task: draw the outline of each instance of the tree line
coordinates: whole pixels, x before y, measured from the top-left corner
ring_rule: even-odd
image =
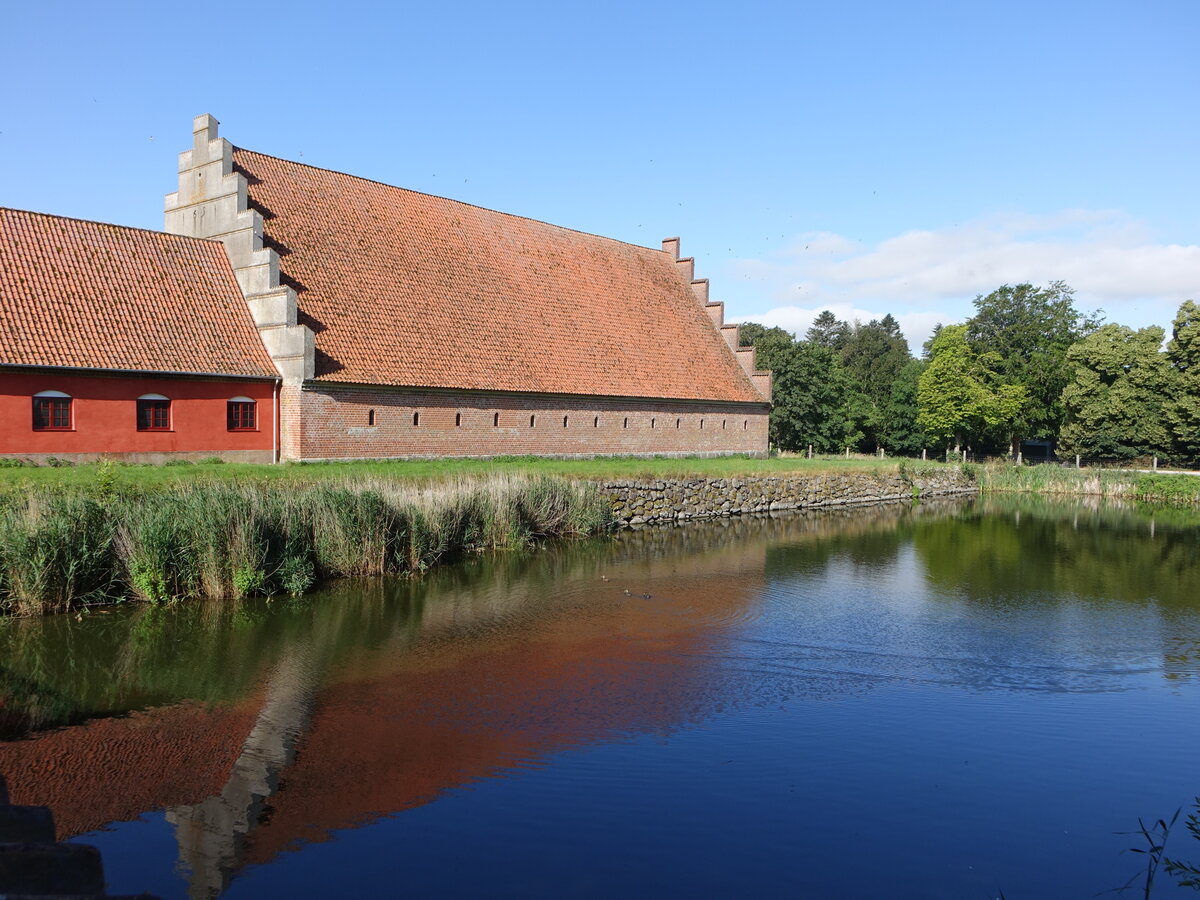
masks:
[[[781,328],[745,322],[741,327],[741,344],[756,347],[759,364],[774,373],[774,404],[770,419],[770,443],[783,451],[855,452],[915,456],[924,451],[1018,455],[1025,440],[1055,441],[1059,455],[1122,459],[1154,455],[1185,463],[1200,463],[1200,306],[1189,299],[1180,306],[1169,343],[1161,326],[1132,329],[1077,310],[1072,289],[1059,280],[1043,287],[1030,284],[1006,285],[974,299],[975,314],[962,324],[937,326],[916,358],[892,315],[865,323],[841,321],[829,310],[821,312],[801,339]]]

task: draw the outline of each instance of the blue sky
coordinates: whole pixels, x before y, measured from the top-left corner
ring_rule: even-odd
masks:
[[[1200,2],[1175,2],[654,3],[221,5],[49,3],[9,5],[0,37],[0,205],[160,229],[163,194],[175,188],[175,154],[189,145],[191,116],[210,111],[233,143],[254,150],[651,246],[675,234],[732,317],[802,329],[820,308],[863,319],[893,313],[917,346],[934,322],[965,318],[972,298],[1005,282],[1065,280],[1076,288],[1079,305],[1129,325],[1168,324],[1180,300],[1200,297],[1200,53]]]

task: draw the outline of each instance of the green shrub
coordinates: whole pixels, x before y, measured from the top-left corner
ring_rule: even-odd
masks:
[[[1140,499],[1192,503],[1200,501],[1200,476],[1180,475],[1162,475],[1140,474],[1134,482],[1134,494]]]

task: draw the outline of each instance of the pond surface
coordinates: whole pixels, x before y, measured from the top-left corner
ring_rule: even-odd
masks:
[[[1200,865],[1200,847],[1182,821],[1200,787],[1200,575],[1195,517],[1177,511],[1098,508],[1033,499],[998,499],[835,511],[654,529],[547,551],[471,562],[412,581],[350,582],[299,600],[153,608],[0,623],[0,767],[16,802],[51,805],[62,835],[100,847],[112,892],[195,898],[287,896],[785,896],[831,898],[1084,898],[1124,884],[1144,867],[1140,836],[1118,834],[1184,807],[1167,853]],[[1196,896],[1160,872],[1153,897]]]

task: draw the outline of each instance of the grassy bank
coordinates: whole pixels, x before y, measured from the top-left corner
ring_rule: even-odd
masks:
[[[1085,495],[1153,502],[1200,504],[1200,476],[1173,474],[1149,474],[1130,470],[1074,468],[1054,466],[1016,466],[1000,463],[976,467],[981,490],[985,492],[1033,493],[1047,495]]]
[[[154,602],[278,593],[303,594],[323,578],[417,572],[472,550],[513,547],[547,538],[595,533],[606,528],[611,516],[606,499],[590,486],[542,476],[497,476],[486,479],[462,479],[421,486],[359,478],[290,485],[286,491],[253,480],[239,483],[204,481],[166,486],[154,491],[121,492],[110,480],[91,491],[61,487],[0,493],[0,613],[27,615],[65,610],[82,605],[132,599]]]
[[[899,465],[897,459],[822,457],[811,460],[799,456],[762,459],[743,456],[664,458],[617,457],[576,459],[552,459],[536,457],[503,457],[492,459],[454,459],[265,464],[236,464],[213,462],[156,466],[110,463],[51,466],[11,465],[0,459],[0,493],[48,485],[62,485],[89,491],[102,481],[119,490],[149,490],[199,482],[273,483],[280,482],[311,484],[352,479],[378,479],[427,482],[440,482],[502,475],[528,477],[543,476],[588,480],[601,480],[648,477],[655,478],[823,473],[852,470],[891,471]]]

